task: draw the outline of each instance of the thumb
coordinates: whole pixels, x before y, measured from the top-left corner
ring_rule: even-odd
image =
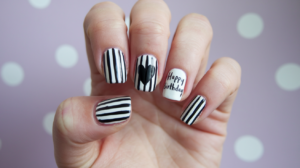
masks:
[[[97,97],[76,97],[70,98],[61,103],[56,112],[53,125],[53,137],[56,161],[59,167],[61,164],[64,168],[71,165],[76,167],[80,165],[80,162],[86,164],[90,161],[93,163],[93,157],[97,157],[100,151],[101,142],[100,140],[120,130],[128,123],[131,113],[131,98],[126,96],[119,97],[113,96],[101,96]]]

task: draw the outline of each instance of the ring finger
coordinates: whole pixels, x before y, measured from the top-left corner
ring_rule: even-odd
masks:
[[[163,95],[165,98],[178,101],[183,100],[188,97],[194,86],[198,85],[197,84],[204,74],[208,58],[208,55],[213,33],[211,26],[208,20],[205,16],[198,14],[193,13],[186,16],[179,22],[171,47],[170,53],[168,59],[163,80],[166,83],[162,83],[161,86],[163,89]]]

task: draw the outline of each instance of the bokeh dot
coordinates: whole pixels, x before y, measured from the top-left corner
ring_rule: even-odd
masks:
[[[35,8],[39,9],[43,9],[49,6],[51,1],[52,0],[29,0],[29,3]]]
[[[240,17],[239,21],[238,19],[237,29],[239,34],[243,37],[248,39],[252,39],[257,37],[262,33],[264,26],[263,20],[258,14],[254,13],[247,13]]]
[[[24,78],[24,73],[23,69],[18,63],[12,62],[8,62],[4,64],[1,69],[1,77],[5,84],[9,85],[10,86],[17,86],[22,83],[22,82]]]
[[[89,96],[90,96],[91,92],[91,78],[89,78],[85,80],[83,87],[84,95]]]
[[[289,63],[281,65],[276,72],[275,77],[277,83],[279,87],[285,90],[290,91],[294,91],[300,88],[300,65],[293,63]]]
[[[55,57],[57,62],[61,67],[66,68],[71,68],[77,64],[78,60],[78,54],[76,50],[73,46],[66,44],[65,45],[61,45],[61,46],[57,48]]]
[[[264,150],[264,149],[263,145],[259,139],[253,136],[249,135],[245,135],[238,138],[235,143],[234,149],[237,156],[240,159],[247,162],[252,162],[256,161],[262,157]]]
[[[51,113],[47,113],[44,117],[43,122],[43,126],[46,132],[50,135],[52,135],[52,129],[55,113],[56,112],[49,112]]]

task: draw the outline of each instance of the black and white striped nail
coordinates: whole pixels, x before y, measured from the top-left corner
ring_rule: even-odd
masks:
[[[134,80],[135,84],[135,88],[138,90],[146,92],[152,92],[155,90],[157,77],[157,70],[158,66],[157,59],[152,55],[142,55],[138,57],[136,64],[135,78]]]
[[[193,100],[188,106],[182,114],[181,116],[181,120],[188,125],[192,125],[201,113],[204,108],[205,108],[206,102],[205,98],[203,96],[197,95]]]
[[[129,97],[117,97],[119,98],[114,98],[106,100],[103,101],[98,104],[96,108],[96,117],[98,121],[104,124],[111,124],[120,123],[125,121],[130,117],[131,113],[131,98]]]
[[[106,50],[103,55],[103,67],[106,80],[107,83],[125,83],[127,79],[127,75],[125,62],[124,55],[121,50],[120,50],[116,48],[111,48],[107,50]]]

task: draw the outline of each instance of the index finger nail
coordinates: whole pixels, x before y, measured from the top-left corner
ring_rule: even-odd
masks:
[[[124,55],[122,51],[116,48],[110,48],[105,51],[103,55],[103,67],[106,80],[106,82],[111,84],[118,83],[125,83],[127,79],[127,75],[125,62],[124,59]]]

